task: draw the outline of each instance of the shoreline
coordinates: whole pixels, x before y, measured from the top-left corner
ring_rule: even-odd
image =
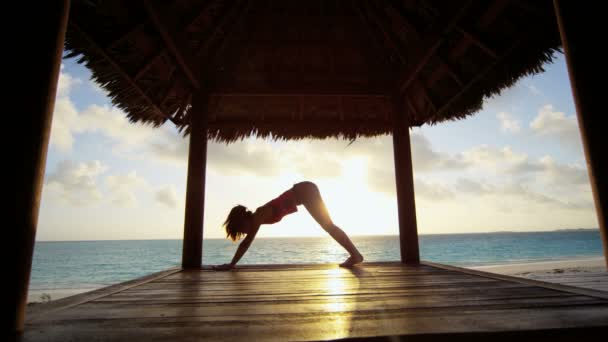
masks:
[[[493,273],[508,275],[530,277],[554,274],[568,274],[586,272],[599,272],[606,271],[606,265],[604,257],[599,256],[597,257],[587,257],[558,260],[535,261],[504,264],[463,267],[466,268]]]
[[[27,304],[43,304],[64,298],[87,292],[94,291],[103,287],[98,287],[96,288],[91,288],[69,289],[29,289],[28,294]],[[51,296],[46,298],[46,295]]]
[[[606,271],[606,266],[604,258],[600,256],[598,257],[587,257],[558,260],[538,261],[521,262],[504,264],[477,266],[468,266],[463,268],[471,269],[493,273],[531,278],[554,274],[567,274],[586,273],[590,272],[597,273]],[[60,289],[30,289],[28,292],[28,304],[40,304],[83,293],[96,290],[104,286],[94,288]],[[50,296],[50,299],[44,295]]]

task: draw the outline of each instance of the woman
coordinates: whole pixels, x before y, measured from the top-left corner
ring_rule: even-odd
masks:
[[[338,227],[332,221],[316,185],[311,182],[302,182],[296,184],[278,197],[260,207],[253,213],[241,205],[235,206],[230,212],[224,224],[228,238],[235,241],[246,235],[236,251],[231,263],[212,267],[216,270],[228,270],[233,268],[250,246],[262,224],[272,224],[278,222],[286,215],[296,212],[298,205],[303,205],[317,222],[343,247],[349,252],[350,257],[339,266],[344,267],[349,267],[363,261],[363,257],[346,234]]]

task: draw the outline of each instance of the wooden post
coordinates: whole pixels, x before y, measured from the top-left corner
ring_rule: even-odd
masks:
[[[404,108],[401,100],[395,99],[393,102],[393,106],[395,118],[395,125],[393,131],[393,144],[396,184],[398,207],[399,227],[401,262],[409,264],[419,264],[420,260],[416,216],[413,175],[411,151],[409,131],[409,125],[405,115]]]
[[[202,247],[205,187],[207,140],[207,114],[208,94],[200,92],[193,96],[193,104],[191,117],[191,125],[188,164],[188,171],[185,214],[182,265],[183,268],[200,268],[202,263]]]
[[[578,122],[585,153],[590,183],[592,189],[607,268],[608,268],[608,225],[606,221],[608,217],[608,156],[606,149],[608,141],[604,126],[602,122],[605,115],[604,94],[605,89],[602,85],[605,81],[598,69],[602,69],[605,62],[598,51],[598,41],[592,38],[597,36],[598,32],[603,32],[603,21],[600,17],[604,12],[596,2],[585,2],[554,0],[554,6],[566,58],[572,91],[577,113]]]
[[[10,148],[16,150],[15,157],[11,159],[11,166],[8,170],[9,188],[13,190],[9,194],[9,208],[6,213],[9,217],[9,222],[6,226],[13,234],[6,233],[13,237],[6,241],[15,250],[15,259],[9,258],[9,273],[6,277],[10,316],[8,324],[15,338],[21,335],[24,328],[25,314],[39,212],[53,112],[69,10],[69,0],[53,1],[52,6],[44,6],[36,11],[28,11],[33,25],[26,30],[22,30],[14,37],[23,42],[24,50],[20,50],[17,63],[23,63],[23,56],[32,57],[31,63],[23,64],[23,79],[27,81],[27,101],[19,102],[19,142]],[[20,85],[11,85],[18,89]]]

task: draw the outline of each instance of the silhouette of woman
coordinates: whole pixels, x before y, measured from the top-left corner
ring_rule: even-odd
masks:
[[[305,181],[296,184],[278,197],[260,207],[253,213],[241,205],[235,206],[230,212],[224,224],[228,238],[235,241],[246,235],[244,239],[240,244],[233,258],[231,263],[212,267],[216,270],[227,270],[232,269],[248,249],[262,224],[272,224],[278,222],[286,215],[296,212],[298,205],[303,205],[325,231],[350,253],[350,257],[339,266],[343,267],[349,267],[363,261],[363,257],[346,234],[338,227],[332,221],[318,189],[314,183]]]

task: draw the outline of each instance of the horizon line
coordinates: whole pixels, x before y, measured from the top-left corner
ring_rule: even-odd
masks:
[[[457,235],[490,234],[527,233],[542,233],[568,231],[586,231],[595,230],[599,231],[599,228],[562,228],[562,229],[526,231],[504,230],[498,231],[476,232],[465,232],[443,233],[431,233],[419,234],[419,236],[440,235]],[[156,239],[109,239],[87,240],[37,240],[34,242],[87,242],[110,241],[179,241],[184,239],[176,238],[160,238]],[[284,239],[307,238],[320,238],[324,237],[322,234],[318,236],[280,236],[258,237],[256,239]],[[359,234],[350,236],[354,237],[398,237],[398,234]],[[217,237],[206,238],[202,240],[224,240],[227,238]]]

